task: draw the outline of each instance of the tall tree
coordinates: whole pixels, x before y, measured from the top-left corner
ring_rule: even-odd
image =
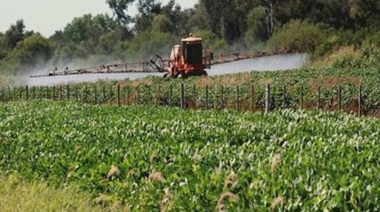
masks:
[[[152,24],[154,17],[154,16],[159,15],[162,11],[162,7],[161,3],[156,0],[138,0],[138,2],[137,7],[139,12],[134,19],[135,22],[134,29],[137,33],[142,33],[140,32],[148,31],[152,28]]]
[[[129,26],[132,22],[132,18],[128,13],[128,7],[135,1],[133,0],[106,0],[106,2],[109,6],[112,11],[113,11],[114,15],[115,18],[117,22],[124,30],[125,38],[131,37],[132,35],[132,33]]]
[[[16,47],[17,43],[23,40],[25,37],[24,31],[25,27],[23,20],[18,20],[15,25],[11,25],[11,27],[6,31],[5,36],[7,47],[8,49],[12,49]]]

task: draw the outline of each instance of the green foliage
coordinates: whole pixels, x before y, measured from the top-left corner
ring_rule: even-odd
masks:
[[[126,42],[125,52],[124,57],[129,56],[133,57],[136,59],[145,59],[151,57],[156,54],[162,55],[164,56],[169,54],[171,49],[172,45],[176,44],[176,42],[179,39],[168,33],[158,32],[143,32],[138,36],[134,38],[131,42]],[[126,58],[129,59],[131,58]]]
[[[6,45],[7,49],[12,49],[16,47],[18,43],[19,42],[23,40],[25,35],[24,36],[25,31],[24,33],[25,26],[23,20],[18,20],[15,25],[11,25],[9,29],[6,31],[5,36]]]
[[[270,43],[274,46],[278,48],[285,48],[289,49],[293,51],[308,52],[312,52],[322,41],[323,37],[323,33],[321,29],[314,24],[310,23],[306,21],[297,20],[293,20],[286,24],[281,29],[276,32],[270,40]]]
[[[154,17],[152,24],[152,31],[155,32],[159,32],[164,33],[173,32],[174,30],[174,25],[167,16],[163,15],[158,15]]]
[[[11,56],[16,62],[18,64],[21,66],[25,66],[34,67],[34,66],[46,63],[50,58],[51,56],[51,48],[47,40],[40,35],[34,35],[24,39],[24,40],[19,43],[18,44],[16,48],[12,51]]]
[[[265,7],[260,6],[255,8],[250,11],[247,17],[248,30],[246,31],[245,38],[249,43],[254,43],[258,41],[261,41],[267,38],[268,38],[268,33],[266,27],[266,11]]]
[[[338,210],[375,211],[379,209],[380,190],[378,186],[380,145],[378,141],[380,122],[374,119],[360,119],[338,113],[311,112],[285,110],[266,115],[260,113],[254,114],[225,111],[218,112],[206,111],[193,112],[176,109],[134,106],[128,107],[97,106],[49,101],[33,101],[31,102],[16,102],[0,106],[0,153],[1,157],[0,166],[6,173],[15,173],[27,179],[45,181],[52,185],[77,185],[90,192],[101,195],[98,199],[129,205],[132,210],[150,211],[164,209],[175,211],[191,210],[202,211],[210,211],[223,208],[232,211],[263,211],[276,209],[283,211]]]
[[[222,39],[218,39],[210,30],[199,30],[201,31],[197,31],[192,35],[199,37],[201,37],[203,40],[203,44],[205,48],[209,48],[216,53],[225,50],[227,46],[228,46],[226,41]]]

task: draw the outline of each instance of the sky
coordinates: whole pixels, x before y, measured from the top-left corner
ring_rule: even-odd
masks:
[[[0,32],[5,32],[11,25],[16,23],[17,20],[23,19],[27,31],[32,31],[39,32],[46,37],[53,35],[56,30],[61,30],[76,17],[91,13],[93,16],[98,14],[109,13],[112,17],[112,12],[109,8],[105,0],[0,0]],[[177,3],[181,5],[182,8],[192,8],[199,0],[176,0]],[[137,10],[135,7],[131,7],[129,11],[133,14],[137,14]],[[165,4],[170,0],[162,0],[163,4]]]

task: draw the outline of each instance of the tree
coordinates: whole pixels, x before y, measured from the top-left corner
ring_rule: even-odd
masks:
[[[6,46],[8,49],[12,49],[15,48],[18,43],[19,42],[23,40],[25,36],[24,33],[25,26],[23,20],[18,20],[15,25],[11,25],[11,27],[7,30],[5,34]]]
[[[247,25],[248,25],[246,33],[246,37],[247,41],[251,43],[254,42],[266,40],[269,36],[267,29],[266,8],[262,6],[259,6],[254,8],[248,13],[247,20]]]
[[[34,35],[26,38],[22,41],[18,43],[17,47],[12,51],[11,58],[16,61],[19,65],[23,66],[27,65],[32,67],[44,63],[51,58],[51,48],[48,41],[45,38],[38,34]]]
[[[124,37],[126,38],[130,38],[132,35],[132,33],[129,27],[129,26],[132,22],[132,18],[129,14],[128,16],[128,6],[134,2],[134,0],[106,0],[107,3],[114,14],[114,16],[119,26],[123,28],[124,30]]]
[[[174,25],[169,18],[164,15],[158,15],[154,17],[152,25],[152,30],[155,32],[161,32],[165,33],[168,32],[172,32],[174,27]]]
[[[297,20],[293,20],[283,26],[280,30],[276,31],[270,40],[271,44],[278,48],[286,48],[293,51],[308,52],[313,52],[318,45],[322,42],[323,38],[323,32],[319,27],[314,24],[310,23],[306,21]]]
[[[155,16],[161,14],[162,12],[162,7],[161,3],[156,0],[139,0],[138,3],[137,7],[139,12],[140,13],[136,15],[134,19],[135,22],[134,29],[137,33],[140,33],[146,31],[150,31],[152,27],[152,23]]]

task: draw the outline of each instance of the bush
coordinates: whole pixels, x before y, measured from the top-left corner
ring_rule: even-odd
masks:
[[[321,28],[314,24],[304,21],[297,20],[293,20],[283,26],[280,30],[276,31],[269,41],[270,44],[277,48],[285,49],[289,49],[293,51],[306,52],[313,52],[318,45],[322,42],[323,38],[323,33]]]

